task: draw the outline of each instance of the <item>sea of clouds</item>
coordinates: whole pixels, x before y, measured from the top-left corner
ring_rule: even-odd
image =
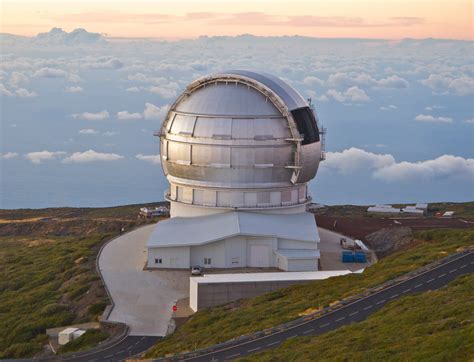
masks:
[[[291,84],[305,97],[311,98],[321,122],[327,129],[326,147],[327,157],[309,188],[315,201],[330,204],[353,203],[357,204],[424,201],[461,201],[474,199],[474,101],[474,50],[472,42],[428,39],[394,41],[354,39],[325,39],[298,37],[257,37],[249,35],[234,37],[201,37],[195,40],[167,41],[140,39],[113,39],[81,29],[68,32],[56,28],[32,38],[1,34],[0,39],[2,49],[0,65],[1,125],[1,186],[0,208],[63,206],[98,206],[162,200],[167,184],[160,167],[159,144],[152,132],[158,129],[170,105],[189,82],[205,74],[226,69],[262,70],[275,74]]]

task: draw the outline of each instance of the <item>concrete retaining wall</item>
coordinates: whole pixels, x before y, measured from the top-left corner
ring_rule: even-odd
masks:
[[[194,283],[191,278],[190,289],[190,307],[195,311],[238,300],[244,298],[249,298],[273,291],[293,285],[308,282],[310,280],[278,281],[246,282],[222,283]]]

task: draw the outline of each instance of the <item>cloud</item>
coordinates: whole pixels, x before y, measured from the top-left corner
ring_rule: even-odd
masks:
[[[368,86],[376,88],[401,89],[409,87],[409,82],[407,80],[396,75],[392,75],[385,78],[377,79],[374,78],[368,74],[364,73],[359,74],[355,75],[351,75],[343,72],[336,72],[338,73],[331,74],[326,81],[326,85],[329,87],[347,87],[356,85],[361,86]]]
[[[388,88],[401,89],[406,88],[410,85],[409,84],[407,80],[396,75],[393,75],[379,80],[375,83],[376,88],[377,87],[384,88]]]
[[[162,121],[165,117],[169,109],[169,104],[159,107],[151,103],[145,103],[145,108],[143,114],[144,118],[148,120],[158,120]]]
[[[436,117],[431,115],[419,114],[414,118],[416,121],[425,122],[445,123],[452,123],[453,119],[448,117]]]
[[[10,77],[10,84],[14,86],[18,86],[20,84],[25,84],[29,82],[29,79],[24,73],[13,71]]]
[[[168,99],[176,97],[177,93],[176,89],[171,88],[163,86],[151,86],[147,89],[151,92],[157,94],[161,97],[165,99]]]
[[[17,88],[19,89],[15,90],[15,94],[20,97],[25,98],[36,97],[37,95],[37,93],[33,91],[28,91],[27,89],[23,88]]]
[[[77,82],[81,81],[81,78],[76,74],[60,69],[56,68],[44,67],[35,72],[32,77],[43,78],[62,78],[66,79],[71,82]]]
[[[140,160],[146,161],[151,163],[154,164],[161,164],[161,158],[159,154],[157,155],[149,155],[137,154],[135,157]]]
[[[83,44],[98,44],[106,42],[100,33],[92,33],[85,30],[81,28],[75,29],[69,33],[60,28],[53,28],[48,32],[40,33],[32,40],[36,43],[50,46],[55,45],[65,45],[67,46]]]
[[[18,156],[18,153],[12,152],[7,152],[5,153],[0,153],[0,158],[3,159],[9,159],[14,158]]]
[[[474,124],[474,118],[470,119],[468,119],[464,120],[464,123],[473,124]]]
[[[19,88],[12,90],[7,89],[4,84],[0,83],[0,94],[4,96],[11,97],[15,97],[15,96],[23,98],[37,97],[37,93],[33,91],[30,91],[24,88]]]
[[[14,96],[14,93],[7,89],[4,85],[5,84],[0,83],[0,94],[4,95],[5,96],[10,96],[8,97]]]
[[[352,102],[356,103],[367,102],[370,100],[369,96],[365,92],[365,91],[356,86],[348,88],[345,92],[340,92],[334,89],[331,89],[326,92],[326,96],[330,97],[339,102]]]
[[[463,75],[459,77],[454,77],[444,74],[430,74],[427,79],[420,80],[420,83],[436,91],[441,92],[446,92],[455,94],[459,96],[466,96],[474,94],[474,79],[466,75]]]
[[[309,87],[322,86],[324,85],[324,81],[314,76],[308,76],[303,79],[303,83]]]
[[[72,114],[72,117],[76,119],[89,120],[93,121],[100,120],[104,120],[109,118],[109,113],[106,109],[97,113],[85,112],[77,114]]]
[[[122,68],[125,64],[120,60],[116,58],[105,57],[101,57],[97,59],[92,61],[85,62],[82,66],[83,68],[92,69],[109,69],[114,70]]]
[[[78,93],[83,92],[83,88],[79,86],[69,86],[65,88],[65,92],[70,93]]]
[[[474,180],[474,159],[467,159],[450,155],[444,155],[432,160],[416,162],[405,162],[395,163],[386,167],[381,168],[374,173],[374,177],[388,181],[400,181],[427,180],[449,178],[465,178]]]
[[[398,107],[392,104],[391,105],[385,106],[381,106],[379,109],[383,111],[393,110],[398,109]]]
[[[123,156],[113,153],[103,153],[97,152],[91,149],[83,152],[75,152],[71,155],[63,160],[64,163],[84,163],[100,161],[116,161],[124,158]]]
[[[125,90],[128,92],[139,92],[140,90],[140,88],[135,86],[134,87],[130,87]]]
[[[117,135],[117,132],[113,131],[106,131],[101,134],[104,136],[109,137]]]
[[[79,130],[79,134],[97,134],[98,132],[98,131],[94,129],[90,129],[90,128],[88,129],[83,129]]]
[[[443,155],[435,159],[416,162],[396,162],[395,158],[389,154],[377,154],[356,148],[351,148],[340,152],[328,152],[326,161],[321,164],[322,169],[328,169],[344,175],[362,171],[366,172],[370,172],[372,177],[389,182],[443,179],[447,178],[466,179],[474,179],[474,159],[470,159],[449,155]]]
[[[131,113],[127,111],[119,111],[121,112],[117,112],[117,119],[122,120],[133,120],[142,119],[143,117],[144,116],[140,113]]]
[[[66,152],[60,151],[53,152],[45,150],[44,151],[32,152],[26,154],[25,157],[31,162],[35,164],[41,164],[43,161],[56,159],[66,154]]]
[[[360,149],[352,147],[341,152],[327,152],[326,159],[322,164],[323,167],[334,170],[342,174],[348,174],[362,169],[369,170],[379,169],[379,168],[393,164],[395,160],[393,156],[388,154],[376,154]]]

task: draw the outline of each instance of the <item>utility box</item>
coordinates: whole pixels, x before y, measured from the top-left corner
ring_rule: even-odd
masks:
[[[362,251],[356,251],[354,255],[354,262],[361,263],[366,263],[367,261],[367,259],[365,253]]]
[[[63,329],[65,330],[59,332],[58,337],[58,344],[60,345],[64,345],[73,340],[74,338],[74,333],[80,329],[76,328],[68,327],[70,328]]]
[[[86,334],[86,330],[79,329],[74,332],[73,333],[73,339],[76,339],[83,335],[85,332]]]
[[[350,263],[354,262],[354,256],[353,252],[349,251],[342,251],[342,262],[345,263]]]

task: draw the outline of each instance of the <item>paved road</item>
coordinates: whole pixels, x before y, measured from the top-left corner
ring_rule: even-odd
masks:
[[[87,361],[91,362],[100,361],[118,361],[135,356],[148,349],[156,343],[160,337],[140,336],[128,336],[119,343],[103,350],[87,355],[82,355],[77,357],[71,356],[61,359],[62,361],[75,362],[82,362]]]
[[[362,299],[354,302],[331,313],[314,320],[306,322],[287,330],[208,354],[193,358],[185,359],[191,361],[218,361],[231,360],[279,346],[283,341],[300,336],[313,336],[321,334],[351,323],[362,321],[391,301],[406,295],[440,288],[461,275],[474,272],[474,251],[457,259],[448,262],[434,269]]]

